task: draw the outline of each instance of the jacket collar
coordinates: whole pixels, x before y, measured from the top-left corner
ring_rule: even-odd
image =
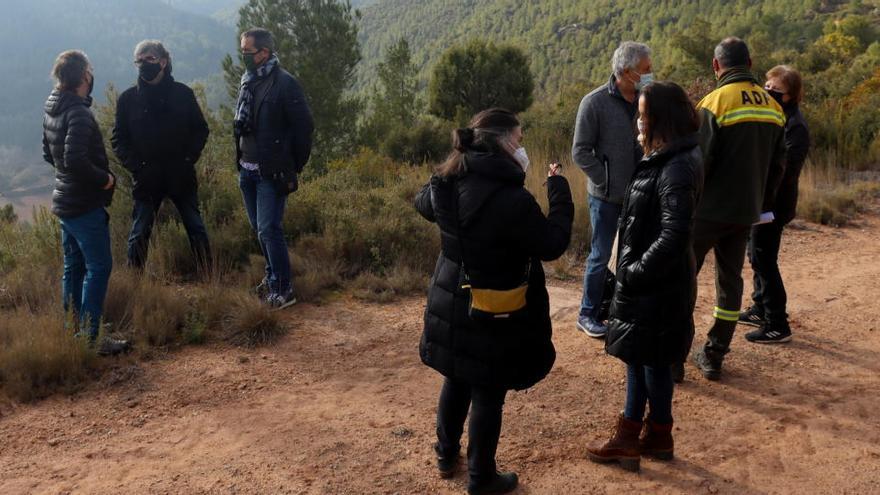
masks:
[[[758,84],[758,82],[747,66],[737,66],[727,70],[719,79],[717,85],[719,88],[725,85],[739,82],[748,81]]]
[[[620,99],[624,102],[629,105],[637,105],[640,93],[639,91],[635,91],[635,96],[633,102],[629,102],[622,94],[617,84],[616,76],[612,74],[609,79],[607,86],[607,90],[610,95]]]
[[[520,166],[510,158],[499,154],[485,151],[475,150],[467,152],[464,157],[465,170],[469,173],[471,173],[495,180],[516,185],[524,185],[525,179],[525,174]]]
[[[49,115],[55,116],[60,114],[69,108],[76,105],[83,105],[87,107],[91,106],[92,101],[91,97],[82,98],[75,93],[70,91],[66,91],[55,89],[50,94],[44,106],[44,111]]]
[[[683,136],[669,143],[661,149],[653,152],[642,159],[642,163],[646,166],[662,163],[667,159],[682,151],[691,149],[699,145],[698,135],[695,132],[694,134]]]

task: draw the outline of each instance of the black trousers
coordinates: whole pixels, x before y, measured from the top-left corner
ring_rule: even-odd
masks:
[[[169,195],[163,193],[155,194],[146,198],[135,199],[132,214],[132,225],[128,240],[128,266],[137,269],[142,269],[146,262],[150,239],[156,215],[162,203],[166,197],[172,201],[179,213],[182,222],[187,233],[191,249],[196,262],[196,266],[200,269],[206,269],[210,267],[211,261],[211,251],[206,228],[199,209],[197,191],[193,189],[186,192]]]
[[[748,248],[749,259],[754,273],[752,298],[754,307],[765,319],[772,326],[787,326],[787,315],[786,310],[787,296],[778,264],[778,257],[782,235],[785,224],[776,221],[769,223],[752,227],[750,240]]]
[[[437,432],[439,452],[443,457],[456,457],[460,449],[460,440],[463,433],[464,423],[470,408],[470,419],[468,429],[468,468],[471,484],[477,484],[484,480],[490,480],[496,473],[495,455],[501,430],[502,413],[506,390],[472,385],[466,382],[446,378],[440,394],[437,417]]]
[[[695,222],[693,242],[698,274],[710,249],[714,252],[716,266],[715,271],[716,303],[713,313],[715,320],[708,333],[708,339],[704,348],[707,354],[716,359],[722,359],[729,349],[737,322],[741,306],[743,290],[742,270],[751,227],[747,225],[731,224],[699,220]]]

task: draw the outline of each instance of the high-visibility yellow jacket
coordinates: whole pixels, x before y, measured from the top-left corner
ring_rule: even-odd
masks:
[[[699,219],[724,223],[750,225],[758,221],[762,211],[772,211],[776,193],[784,173],[784,135],[785,115],[781,107],[763,88],[746,68],[733,68],[722,76],[716,89],[700,101],[698,108],[701,117],[700,144],[704,156],[705,180],[703,194],[695,216]]]

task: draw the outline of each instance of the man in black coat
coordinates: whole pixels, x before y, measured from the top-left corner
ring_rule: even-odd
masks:
[[[234,132],[236,151],[236,166],[239,172],[239,184],[250,223],[257,236],[266,262],[265,277],[256,290],[270,307],[278,309],[290,306],[296,302],[291,276],[290,260],[282,226],[287,196],[298,189],[298,177],[309,159],[312,143],[313,121],[303,90],[293,76],[282,68],[274,50],[274,42],[271,32],[256,27],[241,34],[241,55],[246,67],[242,80],[234,120]]]
[[[210,249],[206,229],[199,210],[195,165],[206,143],[209,130],[193,91],[185,85],[172,79],[171,56],[160,41],[144,40],[135,47],[135,64],[139,70],[138,82],[120,95],[117,103],[116,118],[111,140],[114,151],[124,167],[132,173],[134,204],[132,216],[133,222],[128,242],[128,265],[141,270],[146,261],[150,237],[156,214],[166,196],[172,201],[179,212],[198,266],[204,270],[210,262]]]

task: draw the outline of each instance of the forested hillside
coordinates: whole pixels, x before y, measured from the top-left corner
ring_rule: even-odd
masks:
[[[109,82],[124,87],[134,82],[137,75],[132,63],[132,50],[137,42],[146,38],[161,38],[172,52],[175,77],[185,81],[207,78],[218,73],[223,55],[236,47],[233,29],[206,17],[177,10],[159,0],[79,0],[75,2],[60,0],[42,0],[30,2],[16,2],[0,0],[0,42],[6,49],[4,70],[0,71],[0,109],[0,149],[19,148],[20,152],[32,157],[38,149],[43,103],[51,87],[49,72],[55,56],[64,49],[77,48],[86,50],[95,68],[97,97]],[[6,163],[6,168],[14,164]]]
[[[610,56],[620,40],[631,39],[648,42],[655,49],[655,71],[662,76],[695,74],[692,57],[682,48],[710,53],[716,39],[723,34],[733,34],[748,38],[756,59],[782,49],[798,52],[823,34],[824,24],[829,17],[848,11],[858,11],[872,16],[875,23],[878,15],[878,2],[845,2],[802,0],[741,0],[732,2],[713,0],[647,2],[636,0],[383,0],[365,9],[361,32],[365,63],[361,67],[364,82],[371,80],[375,64],[385,49],[402,36],[413,46],[413,60],[422,70],[423,79],[427,77],[427,70],[447,47],[474,38],[483,38],[510,43],[523,49],[529,55],[540,93],[552,94],[564,86],[577,81],[599,82],[608,77]],[[706,38],[706,45],[692,43]]]

